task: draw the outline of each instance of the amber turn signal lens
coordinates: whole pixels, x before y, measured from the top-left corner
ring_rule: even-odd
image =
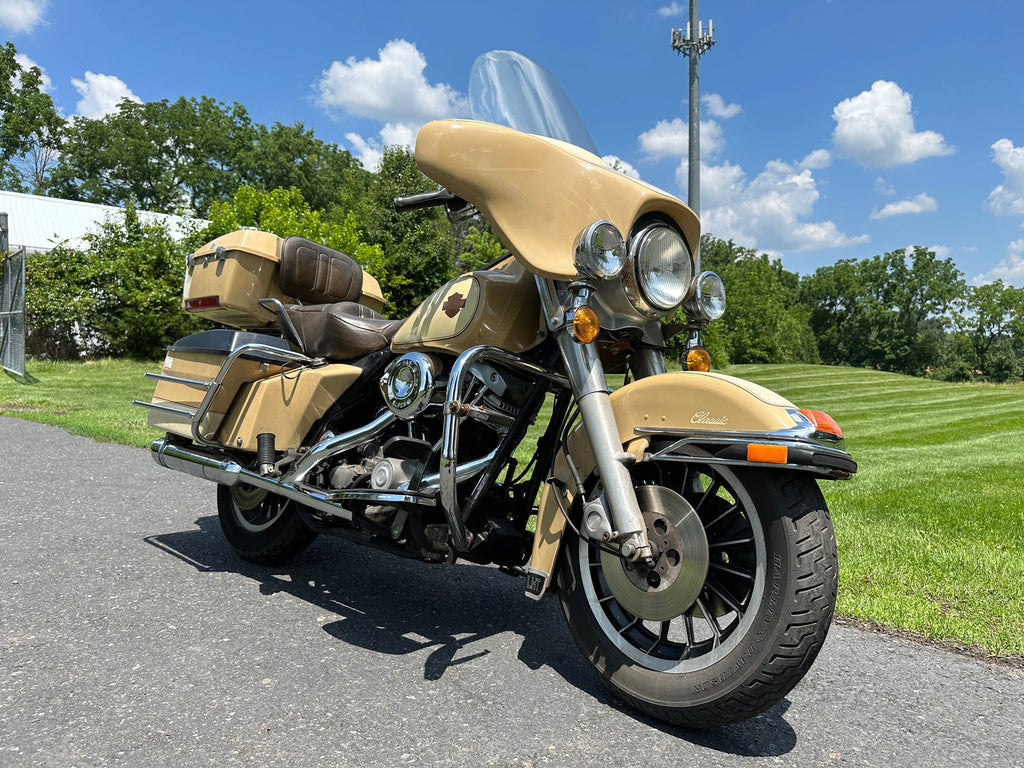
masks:
[[[596,339],[600,330],[599,320],[595,311],[587,305],[579,306],[574,312],[572,319],[572,326],[575,339],[582,343],[591,343]]]
[[[837,422],[830,416],[826,413],[818,410],[806,409],[800,409],[800,413],[807,417],[815,426],[817,430],[835,435],[838,437],[843,437],[843,433]]]
[[[711,365],[710,355],[703,347],[693,347],[687,352],[686,359],[686,365],[688,370],[706,372],[710,371]]]
[[[753,462],[783,464],[787,463],[788,457],[788,450],[786,446],[782,445],[758,444],[749,444],[747,447],[747,460]]]

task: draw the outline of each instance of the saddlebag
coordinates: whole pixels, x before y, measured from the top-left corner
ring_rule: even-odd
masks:
[[[193,438],[193,420],[198,414],[200,435],[215,436],[240,387],[280,372],[283,360],[272,360],[266,355],[255,355],[255,350],[260,348],[281,349],[283,353],[290,353],[289,345],[282,338],[256,333],[218,329],[194,334],[181,339],[168,349],[160,374],[146,375],[157,380],[147,420],[149,426],[185,437]],[[229,355],[246,345],[260,345],[253,348],[253,355],[243,352],[234,361],[219,383],[218,390],[203,412],[199,410]]]
[[[146,375],[158,382],[151,402],[135,402],[149,409],[148,426],[212,447],[228,447],[244,451],[256,452],[260,433],[274,433],[278,450],[297,448],[312,426],[363,372],[359,367],[341,364],[324,364],[292,350],[283,339],[269,335],[223,329],[202,332],[182,339],[168,349],[161,373]]]

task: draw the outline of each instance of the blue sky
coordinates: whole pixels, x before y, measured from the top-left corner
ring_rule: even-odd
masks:
[[[1024,2],[882,2],[874,0],[701,0],[701,19],[713,19],[717,44],[701,59],[702,119],[702,217],[706,231],[782,258],[786,268],[804,273],[842,258],[863,258],[918,243],[954,260],[969,281],[1024,282],[1024,66],[1019,52]],[[646,180],[686,199],[687,60],[670,49],[670,30],[686,24],[688,1],[520,0],[514,3],[344,2],[340,1],[131,3],[94,0],[0,0],[0,27],[23,55],[44,70],[52,97],[65,115],[99,116],[124,96],[144,101],[204,96],[241,104],[262,124],[302,122],[320,137],[350,149],[371,166],[383,143],[409,143],[423,121],[464,113],[468,71],[476,55],[493,48],[512,48],[538,59],[564,84],[603,154],[616,156]]]

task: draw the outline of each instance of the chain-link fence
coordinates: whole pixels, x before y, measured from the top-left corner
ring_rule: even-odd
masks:
[[[8,236],[7,215],[0,212],[0,367],[22,377],[25,376],[25,276],[26,251],[23,246],[18,252],[8,255]]]

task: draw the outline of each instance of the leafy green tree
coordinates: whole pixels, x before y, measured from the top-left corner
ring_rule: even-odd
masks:
[[[58,165],[53,171],[47,191],[59,197],[111,205],[123,205],[130,201],[141,209],[167,213],[191,213],[203,218],[213,202],[229,196],[241,183],[244,153],[249,152],[258,133],[243,106],[236,104],[229,108],[206,96],[199,99],[138,103],[125,99],[115,112],[98,119],[77,118],[69,124]]]
[[[993,381],[1007,381],[1019,379],[1024,371],[1024,289],[1008,286],[999,280],[989,284],[970,287],[953,319],[953,341],[960,351],[959,357],[974,375]]]
[[[818,270],[801,284],[801,297],[808,309],[822,359],[826,362],[870,367],[922,376],[942,358],[942,338],[957,300],[966,290],[962,275],[950,259],[939,259],[934,252],[916,245],[909,254],[903,249],[859,261],[845,260]]]
[[[367,193],[373,175],[364,169],[348,151],[316,138],[312,129],[306,129],[301,121],[291,125],[276,124],[269,129],[261,125],[255,126],[255,138],[251,147],[242,154],[240,173],[245,184],[266,190],[296,188],[312,209],[343,215],[355,210],[359,199]]]
[[[55,357],[76,357],[82,355],[122,355],[148,359],[159,355],[174,340],[208,326],[205,322],[182,311],[181,292],[187,248],[162,225],[144,223],[130,204],[120,216],[106,220],[96,232],[85,235],[86,247],[80,250],[61,245],[48,253],[34,255],[29,261],[26,278],[27,323],[29,327],[28,350],[31,354]]]
[[[85,318],[93,313],[93,298],[88,290],[91,274],[91,260],[88,253],[61,245],[48,252],[31,254],[26,264],[26,353],[32,357],[48,359],[77,359],[88,343],[84,337],[92,336],[84,326]]]
[[[349,254],[367,271],[380,281],[382,287],[386,292],[388,274],[380,246],[362,241],[356,213],[349,213],[342,218],[333,218],[311,208],[297,189],[263,190],[244,185],[234,193],[229,200],[212,204],[210,212],[210,223],[189,242],[196,247],[221,235],[243,228],[250,227],[283,236],[298,235]]]
[[[717,272],[726,285],[727,310],[720,320],[709,325],[704,334],[704,344],[721,345],[720,351],[730,363],[786,362],[818,362],[818,356],[806,308],[800,305],[798,299],[799,276],[783,269],[781,262],[734,243],[703,235],[701,243],[701,269]]]
[[[12,43],[6,42],[0,49],[0,183],[4,188],[14,191],[39,192],[44,186],[60,145],[64,122],[57,112],[50,96],[43,89],[42,74],[38,67],[25,68],[17,61],[17,51]]]
[[[437,185],[420,172],[411,151],[398,145],[385,148],[379,169],[372,182],[362,210],[362,220],[367,239],[383,248],[387,285],[396,316],[409,314],[425,298],[454,274],[454,241],[451,227],[440,208],[398,213],[394,210],[393,201],[395,197],[436,189]]]

